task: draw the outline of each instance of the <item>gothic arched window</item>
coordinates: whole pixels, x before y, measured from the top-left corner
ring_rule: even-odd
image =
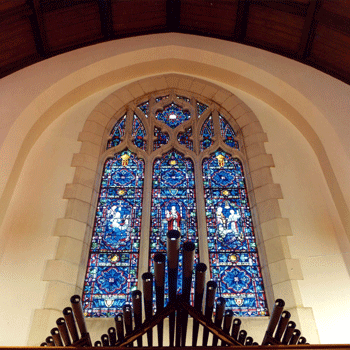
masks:
[[[137,276],[151,268],[153,253],[166,251],[166,234],[169,229],[179,229],[183,241],[190,240],[196,244],[196,260],[209,264],[210,278],[218,281],[218,294],[225,298],[227,307],[233,310],[236,316],[263,316],[267,314],[267,307],[244,175],[245,156],[238,126],[229,124],[230,117],[216,105],[199,97],[191,96],[171,90],[156,96],[150,96],[127,106],[127,112],[118,117],[106,145],[105,161],[97,206],[90,253],[83,294],[84,311],[87,317],[110,317],[121,311],[124,303],[130,299],[131,291],[137,288]],[[140,266],[139,262],[149,260],[148,266]]]

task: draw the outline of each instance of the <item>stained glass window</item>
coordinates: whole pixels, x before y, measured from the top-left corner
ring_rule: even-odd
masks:
[[[155,127],[154,130],[154,135],[156,138],[153,145],[153,150],[155,150],[159,148],[163,145],[168,143],[169,139],[169,134],[166,132],[162,132],[159,128]]]
[[[96,213],[90,253],[83,293],[83,302],[84,314],[88,317],[114,317],[117,312],[121,312],[124,303],[130,299],[131,291],[136,290],[137,280],[142,207],[144,167],[144,162],[128,150],[115,155],[115,157],[107,160],[104,167]]]
[[[174,103],[171,103],[171,104],[165,107],[163,111],[159,111],[156,115],[157,119],[163,122],[167,125],[172,128],[175,128],[191,117],[190,112],[186,110],[184,110],[179,106]]]
[[[151,216],[150,251],[150,266],[152,266],[154,253],[166,253],[166,243],[168,230],[179,230],[181,234],[181,241],[183,242],[187,240],[192,241],[198,248],[197,212],[196,208],[194,167],[193,162],[174,150],[172,150],[154,161],[152,182],[153,181],[152,195]],[[179,288],[181,288],[182,279],[178,278]],[[179,274],[181,276],[181,265]]]
[[[180,132],[178,135],[178,141],[179,143],[184,145],[191,150],[193,150],[193,141],[191,140],[192,132],[192,128],[187,128],[186,127],[185,132]]]
[[[240,317],[251,316],[267,316],[267,307],[251,216],[242,165],[239,160],[224,152],[219,150],[203,161],[203,177],[205,193],[207,227],[208,231],[208,242],[211,277],[218,283],[218,291],[226,300],[226,308],[232,309],[235,315]]]
[[[107,149],[119,145],[124,150],[105,162],[94,224],[90,254],[84,286],[83,299],[84,313],[89,317],[114,317],[129,300],[132,290],[143,288],[138,284],[137,276],[147,270],[153,272],[153,255],[159,252],[166,253],[167,232],[171,229],[178,229],[181,233],[181,242],[188,240],[194,242],[196,247],[195,260],[199,261],[198,246],[207,240],[209,250],[203,261],[209,259],[210,275],[218,284],[218,294],[226,299],[226,308],[233,310],[236,316],[262,316],[268,314],[260,267],[242,165],[233,155],[238,154],[243,158],[234,130],[224,117],[217,112],[214,105],[206,105],[181,91],[166,91],[159,95],[132,102],[128,107],[133,113],[123,115],[114,126],[107,142]],[[205,208],[196,208],[195,165],[201,158],[201,153],[205,149],[209,155],[202,162]],[[149,251],[145,250],[139,251],[141,231],[148,227],[149,219],[151,223]],[[143,183],[145,165],[152,167],[152,190],[143,195]],[[197,213],[206,217],[207,229],[198,234]],[[230,153],[217,149],[214,139],[220,139],[233,149]],[[138,272],[138,261],[141,254],[148,254],[149,264]],[[151,208],[151,213],[141,227],[142,204]],[[171,131],[164,125],[160,127],[159,121],[174,129],[186,122],[180,132]],[[186,147],[186,157],[175,148],[180,144]],[[188,110],[180,106],[191,102],[196,108],[195,112],[191,106]],[[182,258],[180,254],[179,277],[182,273]],[[178,291],[181,291],[182,278],[178,278]],[[160,153],[163,145],[168,145],[166,153]],[[221,128],[214,131],[214,123]],[[201,181],[201,174],[197,174],[197,180]],[[146,130],[150,130],[151,135],[146,135]],[[130,131],[125,125],[132,125]],[[192,289],[191,301],[195,294]]]
[[[214,132],[212,116],[209,116],[204,123],[202,127],[201,132],[200,134],[202,138],[201,143],[201,147],[200,147],[202,151],[211,146],[213,142],[212,139],[213,135],[214,137]]]
[[[198,117],[200,117],[208,107],[208,106],[202,103],[198,102],[197,103],[197,111]]]
[[[138,108],[143,112],[146,117],[148,117],[149,109],[149,101],[147,101],[143,103],[139,105],[138,104]]]
[[[114,147],[120,144],[121,140],[124,135],[125,129],[125,125],[126,115],[123,116],[123,117],[118,120],[118,121],[114,126],[110,134],[111,138],[108,142],[107,145],[107,149]]]
[[[236,134],[235,133],[233,129],[223,116],[219,115],[220,127],[221,135],[224,141],[228,146],[239,149],[239,144],[235,139]]]
[[[143,150],[146,150],[146,142],[144,139],[145,135],[146,137],[146,132],[143,124],[139,118],[136,114],[134,114],[133,121],[133,127],[132,131],[133,143],[139,148]]]

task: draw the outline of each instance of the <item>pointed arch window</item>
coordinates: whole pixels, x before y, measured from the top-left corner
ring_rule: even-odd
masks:
[[[141,209],[143,193],[144,161],[129,151],[118,152],[113,158],[106,160],[101,182],[100,191],[96,212],[88,265],[84,286],[84,310],[87,317],[111,317],[121,310],[123,304],[127,301],[131,291],[137,287],[137,276],[139,256],[141,225]]]
[[[208,246],[211,278],[217,282],[219,291],[226,300],[226,307],[232,310],[236,316],[266,316],[266,304],[253,227],[244,176],[242,163],[223,150],[217,150],[208,158],[203,161],[203,179],[205,194],[207,229],[208,227]]]
[[[132,290],[137,289],[137,277],[148,270],[152,271],[152,257],[157,252],[166,252],[166,234],[169,229],[179,229],[183,241],[190,240],[196,244],[196,259],[210,266],[210,277],[218,282],[218,294],[226,299],[227,308],[231,308],[236,316],[267,316],[267,307],[244,175],[244,158],[239,129],[228,122],[229,118],[219,107],[207,100],[193,97],[182,91],[171,90],[137,101],[128,107],[128,113],[121,116],[112,129],[107,145],[105,168],[103,172],[83,296],[84,313],[89,317],[111,316],[120,311],[124,302],[130,299]],[[199,197],[206,205],[196,206]],[[139,261],[149,261],[147,265],[141,266]],[[201,233],[198,227],[206,227]]]

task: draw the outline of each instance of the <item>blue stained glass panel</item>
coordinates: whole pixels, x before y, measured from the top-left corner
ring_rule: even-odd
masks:
[[[197,244],[197,219],[195,195],[194,169],[193,162],[189,159],[184,158],[179,152],[172,150],[154,161],[153,176],[151,223],[150,253],[162,252],[166,252],[166,237],[168,230],[175,229],[180,230],[182,241],[189,240]]]
[[[191,140],[192,132],[192,128],[188,128],[184,130],[186,131],[178,133],[178,142],[183,145],[184,145],[191,150],[193,150],[193,141]]]
[[[186,158],[177,151],[173,150],[165,154],[160,158],[155,160],[152,179],[153,183],[152,194],[151,221],[150,246],[150,270],[153,271],[153,255],[158,252],[166,254],[166,248],[167,234],[168,230],[175,229],[179,230],[181,234],[181,242],[187,241],[191,241],[195,243],[197,252],[198,246],[197,223],[197,215],[195,195],[195,189],[194,166],[192,160]],[[182,264],[180,259],[180,271],[178,281],[178,289],[181,290],[181,274]],[[195,257],[198,259],[198,252]]]
[[[143,103],[139,105],[138,104],[138,108],[143,112],[146,117],[148,117],[149,109],[149,101],[147,101]]]
[[[219,150],[203,161],[203,178],[205,195],[209,256],[211,276],[218,284],[218,293],[226,299],[226,307],[232,309],[236,316],[242,317],[251,316],[266,316],[268,313],[262,278],[248,199],[242,165],[239,160],[232,157],[227,153]]]
[[[171,104],[165,107],[163,111],[160,111],[156,113],[156,119],[157,119],[163,122],[170,127],[174,129],[185,121],[189,119],[190,119],[190,112],[186,110],[184,110],[179,106],[173,103],[171,103]]]
[[[221,135],[225,143],[229,146],[233,148],[239,149],[239,144],[235,139],[236,134],[235,133],[233,129],[230,125],[226,120],[225,118],[220,115],[219,116]]]
[[[197,103],[197,111],[198,117],[200,117],[208,107],[208,106],[202,103],[198,102]]]
[[[91,246],[83,294],[83,306],[85,317],[113,317],[117,313],[122,311],[122,307],[125,302],[130,300],[130,293],[137,288],[137,278],[141,223],[142,203],[144,175],[144,162],[128,151],[124,151],[115,155],[115,157],[106,161],[102,177],[99,199],[97,206]]]
[[[125,133],[125,127],[126,115],[123,116],[123,117],[118,120],[118,121],[114,126],[110,134],[111,138],[108,142],[107,145],[107,149],[114,147],[120,144],[121,140]]]
[[[154,135],[156,138],[153,145],[153,150],[155,150],[159,148],[163,145],[168,143],[169,139],[169,134],[166,132],[162,132],[159,128],[155,127],[154,130]]]
[[[136,114],[134,114],[133,121],[132,135],[133,139],[133,144],[134,144],[139,148],[143,150],[146,150],[146,146],[147,146],[146,142],[144,138],[146,136],[146,132],[144,126],[142,122]]]
[[[200,147],[202,151],[211,146],[213,142],[212,139],[213,135],[214,137],[214,132],[212,116],[209,116],[206,120],[203,125],[200,133],[201,137],[202,138]]]

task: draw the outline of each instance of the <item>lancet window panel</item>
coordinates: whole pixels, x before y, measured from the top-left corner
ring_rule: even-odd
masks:
[[[198,263],[198,239],[197,216],[195,192],[195,184],[194,167],[193,162],[175,150],[172,150],[154,161],[152,182],[153,184],[152,193],[151,220],[150,249],[150,270],[153,271],[153,257],[155,253],[166,253],[167,232],[170,230],[176,230],[180,231],[181,237],[181,244],[186,241],[190,241],[194,243],[196,247],[195,259]],[[178,291],[180,293],[182,286],[182,255],[179,256]],[[166,280],[165,291],[167,300],[168,288],[167,281]],[[192,289],[191,298],[193,301],[194,293]]]
[[[189,240],[194,242],[198,247],[198,236],[195,191],[195,182],[193,162],[189,159],[184,158],[179,152],[172,150],[154,161],[152,183],[153,183],[152,194],[151,219],[150,253],[166,252],[166,237],[168,230],[180,230],[182,241]]]
[[[113,317],[116,313],[121,311],[124,303],[130,299],[131,292],[137,288],[137,281],[140,241],[144,172],[144,162],[129,151],[124,151],[107,160],[104,167],[96,212],[88,265],[84,284],[83,301],[84,312],[87,317]]]
[[[207,228],[208,232],[208,245],[211,277],[218,283],[219,294],[226,299],[226,307],[232,310],[236,316],[244,317],[251,316],[264,316],[268,313],[253,227],[243,170],[241,162],[225,152],[219,150],[203,161],[203,179],[205,194]]]

